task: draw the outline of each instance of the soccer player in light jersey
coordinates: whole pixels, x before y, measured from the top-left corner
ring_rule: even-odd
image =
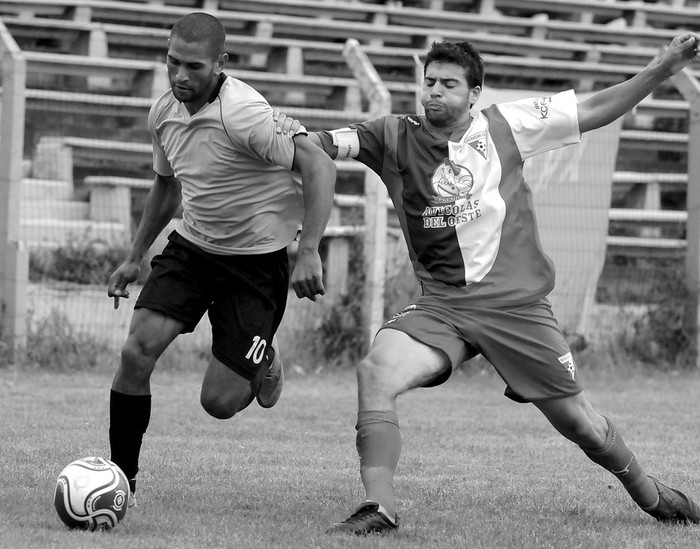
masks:
[[[167,67],[171,88],[156,100],[149,113],[148,123],[152,138],[155,179],[147,199],[143,216],[127,259],[111,276],[107,293],[116,300],[129,296],[126,286],[137,279],[143,256],[182,205],[182,216],[162,253],[153,259],[152,270],[136,302],[134,314],[111,390],[109,435],[112,459],[125,471],[133,493],[143,435],[149,423],[151,408],[150,378],[159,357],[179,334],[193,330],[206,311],[212,324],[212,355],[202,383],[201,404],[210,415],[226,420],[256,400],[266,409],[278,402],[284,378],[279,353],[273,349],[273,339],[285,310],[289,281],[287,246],[299,235],[298,253],[291,283],[298,297],[314,300],[324,292],[319,244],[331,212],[336,172],[334,162],[302,133],[293,137],[276,132],[272,109],[261,95],[243,82],[222,73],[226,62],[224,26],[214,17],[204,13],[191,13],[175,23],[170,34]],[[291,170],[301,173],[302,184],[295,182]]]
[[[330,526],[329,532],[368,533],[395,530],[400,526],[393,494],[393,479],[402,443],[396,411],[396,397],[412,388],[439,385],[464,361],[481,352],[507,383],[506,395],[519,402],[532,402],[561,434],[579,446],[590,459],[614,474],[642,509],[660,521],[700,523],[700,508],[687,496],[646,475],[613,423],[592,408],[578,379],[574,360],[546,297],[554,286],[554,266],[541,247],[529,188],[522,177],[523,160],[549,150],[579,142],[581,134],[612,122],[632,108],[664,80],[696,59],[699,36],[689,33],[675,38],[664,52],[637,75],[578,104],[574,91],[491,106],[473,117],[470,110],[480,96],[485,68],[478,52],[469,43],[434,43],[426,58],[421,100],[426,116],[384,116],[338,130],[309,135],[333,158],[356,158],[380,175],[394,204],[422,292],[417,300],[384,324],[358,368],[359,404],[356,442],[366,499],[347,520]],[[293,131],[296,125],[281,115],[278,124],[282,131]]]

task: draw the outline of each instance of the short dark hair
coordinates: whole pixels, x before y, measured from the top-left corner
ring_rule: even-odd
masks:
[[[469,42],[461,42],[457,43],[447,42],[433,42],[427,55],[424,67],[424,76],[430,63],[435,62],[445,62],[457,64],[463,68],[465,72],[466,81],[470,88],[479,86],[483,87],[484,73],[484,64],[480,54],[476,48]]]
[[[208,45],[208,50],[213,59],[217,59],[225,50],[226,31],[221,22],[215,17],[209,14],[202,12],[194,12],[184,16],[175,22],[171,30],[170,37],[178,36],[187,42],[200,42],[205,41]]]

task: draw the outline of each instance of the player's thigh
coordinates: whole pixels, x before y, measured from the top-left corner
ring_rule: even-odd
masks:
[[[426,385],[451,367],[451,361],[443,351],[425,344],[402,331],[386,327],[377,334],[368,354],[358,367],[358,380],[361,398],[370,398],[375,394],[379,394],[396,396],[410,389]]]
[[[471,316],[465,326],[465,337],[471,340],[483,355],[494,367],[507,384],[506,395],[519,403],[570,397],[582,391],[574,358],[563,334],[560,329],[547,300],[543,299],[535,303],[506,308],[470,308]]]
[[[142,307],[135,309],[131,322],[127,339],[122,352],[136,359],[143,358],[157,359],[170,344],[182,331],[184,326],[183,322],[157,311]]]
[[[182,323],[158,312],[143,308],[135,309],[130,326],[129,335],[121,350],[121,361],[114,378],[112,388],[117,391],[128,394],[150,394],[149,380],[154,369],[158,358],[182,329]]]
[[[285,310],[288,290],[288,277],[279,264],[286,261],[286,255],[276,254],[269,254],[265,256],[247,259],[245,263],[240,264],[224,291],[218,292],[208,312],[212,328],[212,353],[217,360],[248,380],[255,381],[260,371],[266,372],[270,365],[272,356],[270,349],[275,334]]]

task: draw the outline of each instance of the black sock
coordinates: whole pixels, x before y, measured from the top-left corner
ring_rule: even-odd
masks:
[[[111,460],[119,466],[128,478],[131,490],[135,492],[135,477],[139,469],[138,465],[139,457],[143,436],[147,429],[150,420],[151,408],[151,395],[129,395],[110,390],[110,416],[109,439],[111,451]]]

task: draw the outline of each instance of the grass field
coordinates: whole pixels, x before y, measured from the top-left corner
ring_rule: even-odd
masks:
[[[502,396],[503,384],[495,375],[459,374],[442,387],[413,392],[401,398],[399,407],[404,447],[395,486],[403,525],[395,536],[362,538],[324,535],[327,524],[345,517],[362,496],[354,444],[355,382],[352,372],[327,373],[316,376],[290,376],[281,402],[269,411],[253,405],[238,418],[223,422],[210,418],[198,407],[200,373],[156,372],[153,382],[154,405],[151,425],[144,443],[138,494],[139,504],[114,531],[103,533],[73,532],[63,526],[54,511],[52,498],[57,474],[71,460],[88,455],[108,456],[107,432],[109,373],[58,374],[0,369],[0,471],[4,486],[0,500],[0,547],[5,548],[340,548],[481,548],[623,548],[700,547],[700,527],[659,524],[636,508],[613,476],[591,463],[578,449],[555,433],[532,406],[514,404]],[[699,376],[691,374],[656,376],[629,375],[599,379],[585,372],[588,395],[598,410],[612,417],[648,472],[700,499]]]

